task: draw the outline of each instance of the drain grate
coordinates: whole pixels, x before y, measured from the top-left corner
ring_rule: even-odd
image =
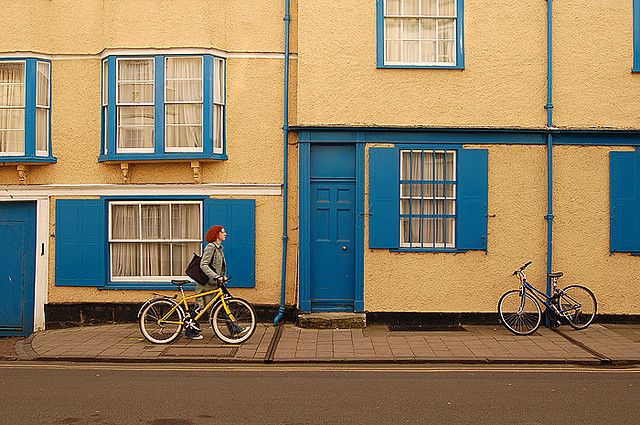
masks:
[[[446,331],[467,331],[464,327],[460,325],[445,325],[423,324],[403,324],[401,325],[387,325],[389,331],[394,332],[423,332]]]

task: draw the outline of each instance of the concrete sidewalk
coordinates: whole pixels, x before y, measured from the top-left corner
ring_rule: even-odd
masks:
[[[513,364],[551,364],[640,365],[640,325],[593,325],[586,330],[576,331],[566,326],[555,329],[542,328],[533,335],[524,337],[512,335],[501,326],[464,325],[465,331],[427,332],[392,332],[384,325],[371,325],[363,329],[303,329],[287,323],[279,330],[272,325],[260,324],[252,337],[245,343],[237,346],[225,344],[216,337],[210,328],[203,329],[204,340],[180,338],[169,345],[153,345],[143,338],[136,324],[119,324],[41,331],[15,345],[19,360],[77,361],[140,362],[211,362],[260,363],[265,362],[288,363],[331,362],[340,363],[424,363]]]

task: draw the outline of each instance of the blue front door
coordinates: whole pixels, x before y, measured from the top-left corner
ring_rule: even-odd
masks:
[[[312,203],[311,232],[311,305],[312,311],[353,311],[354,301],[354,273],[355,269],[354,256],[355,214],[355,182],[311,182]]]
[[[33,321],[35,281],[35,248],[36,226],[36,202],[0,202],[0,243],[2,247],[2,255],[0,255],[0,299],[2,303],[0,310],[0,336],[21,335],[30,335],[33,330]]]

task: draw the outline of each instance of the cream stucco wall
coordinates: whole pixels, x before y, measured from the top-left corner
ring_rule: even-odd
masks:
[[[546,146],[475,146],[489,149],[488,251],[460,253],[405,253],[365,249],[365,309],[374,311],[495,312],[498,299],[503,292],[517,286],[517,281],[510,273],[528,260],[534,263],[527,269],[530,282],[542,289],[546,287],[547,199]],[[609,255],[609,157],[610,147],[579,147],[561,146],[554,149],[554,223],[553,270],[566,273],[559,284],[581,283],[591,288],[597,295],[600,313],[623,314],[640,314],[640,262],[638,258],[625,254]],[[368,220],[365,220],[365,246],[368,247]],[[368,203],[368,182],[365,196]]]

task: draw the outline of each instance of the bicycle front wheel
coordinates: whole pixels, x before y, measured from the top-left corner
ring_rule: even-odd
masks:
[[[256,318],[254,310],[248,302],[238,298],[230,298],[224,300],[233,318],[229,317],[226,312],[222,303],[219,303],[211,316],[211,325],[216,335],[223,341],[232,344],[242,343],[251,337],[256,328]]]
[[[592,291],[585,287],[580,285],[569,285],[560,292],[559,305],[560,315],[567,319],[571,327],[578,330],[587,328],[594,319],[597,309],[597,302],[595,296]]]
[[[184,314],[180,306],[175,301],[168,299],[158,299],[153,301],[142,310],[139,321],[140,329],[144,337],[152,343],[161,344],[166,344],[171,342],[179,336],[183,328],[183,322]]]
[[[539,304],[531,295],[524,293],[520,290],[511,290],[502,295],[498,304],[498,310],[501,321],[508,330],[518,335],[528,335],[533,333],[540,327],[542,315],[541,309]]]

